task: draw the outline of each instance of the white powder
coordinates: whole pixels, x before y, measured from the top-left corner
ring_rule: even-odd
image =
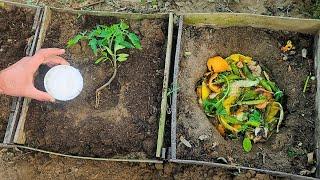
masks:
[[[83,79],[80,72],[78,70],[71,66],[65,65],[59,65],[50,69],[45,76],[44,81],[44,85],[47,92],[56,99],[58,100],[65,101],[73,99],[79,95],[82,90],[83,86]]]

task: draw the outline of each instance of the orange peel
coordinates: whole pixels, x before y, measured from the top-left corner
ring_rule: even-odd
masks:
[[[216,57],[209,58],[207,62],[207,66],[209,70],[214,72],[217,73],[228,71],[232,70],[231,69],[231,68],[226,60],[224,59],[220,56],[214,56]]]
[[[289,51],[293,49],[295,49],[295,47],[293,45],[291,40],[288,40],[285,46],[281,47],[281,51],[285,52]]]

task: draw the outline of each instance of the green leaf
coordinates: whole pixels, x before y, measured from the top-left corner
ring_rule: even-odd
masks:
[[[100,39],[101,40],[97,40],[97,45],[98,47],[102,47],[105,46],[103,38],[102,40]]]
[[[128,37],[132,43],[137,49],[141,49],[142,48],[141,45],[139,37],[135,34],[133,33],[129,33]]]
[[[283,92],[280,90],[278,90],[278,91],[274,93],[275,99],[276,101],[280,101],[283,96]]]
[[[246,122],[245,125],[256,127],[258,127],[262,124],[258,121],[252,120],[250,120]]]
[[[104,60],[105,58],[106,57],[102,57],[98,58],[95,62],[95,64],[97,64]]]
[[[129,55],[130,54],[120,54],[116,55],[118,56],[117,60],[120,62],[122,62],[126,61]]]
[[[262,118],[261,113],[257,110],[253,110],[253,113],[249,114],[249,121],[255,121],[260,122]]]
[[[250,139],[248,138],[244,138],[243,143],[243,148],[245,152],[250,152],[252,148],[252,144]]]
[[[239,132],[245,132],[248,128],[249,126],[246,124],[245,124],[241,126],[239,130]]]
[[[70,39],[67,43],[67,46],[68,48],[75,45],[76,44],[84,37],[82,34],[80,34],[76,35],[74,38]]]
[[[105,48],[110,55],[113,55],[113,53],[111,49],[107,47],[105,47]]]
[[[224,117],[228,124],[240,124],[240,121],[236,118],[232,116],[226,115]]]
[[[125,41],[124,36],[122,33],[123,32],[116,32],[118,33],[114,36],[116,36],[115,41],[116,44],[120,44]]]
[[[102,30],[100,35],[98,36],[104,39],[102,40],[107,40],[111,37],[113,33],[112,29],[111,29],[107,27],[106,28]]]
[[[97,55],[97,50],[98,52],[97,47],[97,39],[92,39],[89,41],[89,45],[93,51],[94,54]]]
[[[119,44],[122,45],[126,47],[127,48],[134,48],[134,46],[130,43],[126,41],[124,41]]]
[[[120,22],[120,28],[123,30],[125,30],[129,28],[129,27],[126,23],[122,22]]]
[[[114,51],[116,52],[117,51],[125,48],[125,46],[117,44],[115,44]]]

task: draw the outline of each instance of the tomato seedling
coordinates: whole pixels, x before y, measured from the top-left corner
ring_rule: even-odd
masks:
[[[77,35],[73,38],[68,41],[67,48],[73,46],[82,40],[88,41],[88,44],[92,50],[94,54],[98,57],[95,62],[95,64],[106,62],[111,62],[113,69],[113,73],[110,79],[103,85],[96,90],[96,102],[95,107],[98,108],[100,100],[100,95],[101,91],[109,85],[114,79],[117,73],[118,63],[123,62],[127,60],[129,56],[129,54],[123,52],[124,49],[133,48],[142,49],[140,40],[138,36],[134,33],[129,31],[129,27],[125,22],[121,22],[110,26],[102,25],[98,25],[96,28],[89,32],[84,32]]]

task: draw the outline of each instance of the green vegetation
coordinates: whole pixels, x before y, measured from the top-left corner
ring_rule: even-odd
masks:
[[[125,22],[120,22],[120,23],[109,26],[102,25],[98,25],[96,28],[89,32],[84,32],[77,35],[73,38],[68,41],[67,48],[73,46],[82,40],[88,41],[88,44],[92,50],[94,54],[98,57],[95,61],[95,64],[104,63],[102,62],[107,62],[111,63],[114,71],[112,77],[106,83],[96,90],[96,107],[99,107],[100,92],[105,88],[112,82],[115,77],[117,73],[118,64],[127,60],[130,55],[122,51],[128,48],[142,49],[139,37],[134,33],[129,31],[129,27]]]

